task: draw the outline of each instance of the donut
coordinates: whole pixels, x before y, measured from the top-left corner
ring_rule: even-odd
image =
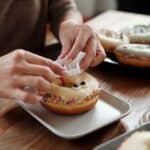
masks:
[[[150,24],[148,25],[140,24],[142,25],[134,25],[134,26],[123,29],[122,32],[123,34],[127,35],[130,41],[130,43],[137,43],[146,44],[150,44]]]
[[[121,44],[129,43],[129,40],[127,36],[121,33],[112,31],[107,29],[101,29],[98,34],[98,37],[102,45],[108,54],[109,53],[113,53],[117,46],[119,46]]]
[[[150,132],[148,131],[142,131],[140,132],[140,131],[133,134],[127,139],[122,143],[118,150],[150,150]]]
[[[142,44],[123,44],[116,48],[116,50],[114,52],[117,59],[121,64],[129,65],[137,67],[150,67],[150,45]]]
[[[63,85],[52,84],[50,88],[47,93],[43,95],[43,99],[42,104],[48,109],[53,112],[60,114],[70,115],[79,114],[87,111],[93,108],[98,100],[100,96],[99,82],[91,75],[87,73],[84,72],[80,74],[75,76],[64,77],[63,81]]]

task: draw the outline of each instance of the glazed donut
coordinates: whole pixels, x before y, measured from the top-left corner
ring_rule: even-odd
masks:
[[[128,65],[139,67],[150,67],[150,45],[142,44],[124,44],[117,47],[117,48],[114,52],[116,57],[119,62],[123,64]]]
[[[150,150],[150,132],[146,131],[140,131],[142,132],[137,132],[131,135],[131,137],[130,137],[122,143],[118,150]]]
[[[116,48],[118,46],[121,44],[129,43],[129,40],[127,36],[121,33],[112,31],[107,29],[101,29],[98,34],[98,37],[102,45],[106,51],[106,52],[110,53],[114,53],[113,52]]]
[[[150,44],[150,25],[146,25],[142,24],[144,25],[135,25],[131,27],[126,28],[121,31],[123,34],[127,35],[130,41],[130,43],[137,43],[146,44]]]
[[[45,107],[52,111],[56,113],[70,115],[82,113],[87,111],[93,108],[99,98],[100,94],[99,83],[94,77],[89,74],[84,72],[79,75],[74,76],[64,77],[63,81],[64,85],[59,85],[53,84],[50,88],[48,93],[44,94],[44,100],[42,103]]]

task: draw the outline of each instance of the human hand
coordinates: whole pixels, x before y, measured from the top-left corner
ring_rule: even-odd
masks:
[[[22,100],[29,103],[35,103],[42,100],[42,97],[38,95],[38,92],[44,92],[48,90],[50,88],[51,84],[52,81],[60,77],[60,75],[64,74],[64,68],[59,65],[51,60],[42,57],[23,50],[16,50],[14,51],[1,57],[0,58],[0,82],[1,80],[0,89],[0,97],[3,98],[7,98],[17,100]],[[25,90],[25,87],[31,87],[39,91],[34,93]]]
[[[75,58],[80,51],[84,51],[86,54],[85,58],[82,60],[80,65],[81,67],[81,69],[85,70],[90,66],[95,66],[102,62],[106,56],[103,48],[100,42],[97,38],[96,34],[91,27],[85,24],[78,24],[71,20],[69,20],[61,23],[59,33],[60,43],[61,41],[62,46],[61,55],[60,53],[59,59],[64,59],[70,62]]]

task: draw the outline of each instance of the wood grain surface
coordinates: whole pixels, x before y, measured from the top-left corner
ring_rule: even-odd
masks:
[[[126,67],[120,65],[116,65],[106,62],[88,71],[97,77],[101,85],[101,87],[107,90],[113,94],[123,99],[132,103],[133,109],[132,113],[128,116],[121,120],[121,122],[117,122],[109,126],[97,131],[82,138],[75,140],[67,140],[60,138],[53,134],[41,125],[35,120],[30,116],[21,108],[14,102],[10,100],[1,100],[0,103],[0,150],[57,150],[89,150],[97,145],[106,141],[126,131],[134,128],[138,125],[143,123],[144,121],[148,121],[150,117],[145,117],[145,113],[150,112],[150,78],[149,80],[150,72],[148,69],[141,69]],[[150,16],[145,16],[114,11],[110,11],[98,16],[89,22],[87,22],[97,30],[102,27],[116,30],[126,26],[126,25],[139,22],[150,22]],[[144,117],[144,119],[140,119]]]

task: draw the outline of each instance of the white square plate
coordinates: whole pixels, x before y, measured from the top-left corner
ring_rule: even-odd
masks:
[[[26,104],[20,101],[19,104],[22,107],[32,116],[37,120],[44,126],[50,130],[50,131],[59,136],[68,139],[73,139],[78,138],[97,130],[116,121],[130,113],[131,109],[131,105],[128,103],[118,98],[103,90],[102,91],[101,97],[100,99],[97,103],[95,107],[91,110],[87,112],[80,115],[69,116],[59,115],[52,112],[46,109],[41,105],[40,104],[32,105]]]

